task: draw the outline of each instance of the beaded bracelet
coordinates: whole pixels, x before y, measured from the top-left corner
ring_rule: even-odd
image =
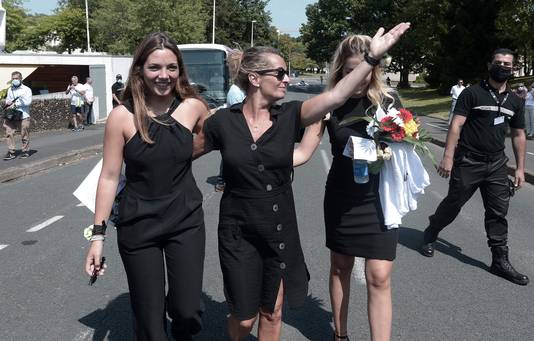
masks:
[[[105,241],[105,235],[99,234],[95,235],[93,235],[90,239],[91,242],[96,241]]]

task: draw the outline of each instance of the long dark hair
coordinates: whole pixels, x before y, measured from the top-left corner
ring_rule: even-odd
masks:
[[[148,143],[155,143],[150,137],[148,131],[148,127],[150,118],[148,114],[147,100],[148,92],[143,79],[143,67],[149,55],[156,50],[170,49],[176,55],[179,72],[179,76],[174,91],[175,95],[181,99],[190,98],[196,98],[203,101],[189,82],[184,65],[183,59],[176,42],[165,33],[161,32],[156,32],[147,35],[137,47],[135,51],[126,87],[123,94],[123,100],[130,100],[133,105],[135,126],[141,136],[142,140]]]

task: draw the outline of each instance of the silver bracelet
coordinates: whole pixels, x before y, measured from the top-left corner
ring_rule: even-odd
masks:
[[[99,234],[95,235],[93,235],[90,239],[91,242],[96,241],[105,241],[105,235]]]

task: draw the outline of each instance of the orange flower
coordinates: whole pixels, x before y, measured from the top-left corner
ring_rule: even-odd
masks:
[[[402,108],[401,108],[398,115],[402,120],[404,123],[408,122],[413,119],[413,115],[412,114],[409,110]]]

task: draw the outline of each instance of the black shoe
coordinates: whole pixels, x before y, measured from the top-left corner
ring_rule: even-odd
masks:
[[[437,235],[433,235],[435,234],[430,230],[430,226],[425,229],[423,236],[423,244],[421,247],[420,251],[423,256],[429,257],[433,257],[434,253],[434,243],[437,238]]]
[[[15,153],[8,151],[4,157],[3,160],[11,160],[16,158],[16,157]]]
[[[508,254],[508,246],[496,246],[491,248],[492,254],[492,263],[489,270],[491,273],[501,277],[516,284],[521,285],[526,285],[529,283],[529,279],[527,276],[520,273],[516,271],[509,261]]]
[[[30,157],[30,156],[29,152],[25,151],[27,152],[22,152],[22,155],[21,153],[20,158],[26,158]]]
[[[333,337],[333,341],[343,340],[350,341],[347,335],[342,336],[338,335],[334,332]]]

